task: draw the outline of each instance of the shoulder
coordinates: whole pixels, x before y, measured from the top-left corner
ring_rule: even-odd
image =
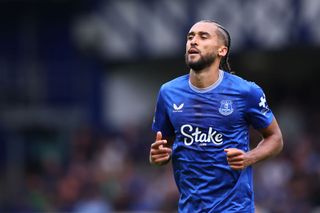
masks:
[[[237,75],[226,72],[225,71],[224,75],[227,82],[232,85],[243,93],[248,95],[252,93],[252,92],[257,90],[261,90],[261,87],[256,84],[255,82],[247,80]]]

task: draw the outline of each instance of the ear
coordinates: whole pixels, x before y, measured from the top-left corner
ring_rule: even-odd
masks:
[[[219,48],[218,50],[218,54],[221,58],[222,57],[226,56],[228,49],[226,46],[223,46]]]

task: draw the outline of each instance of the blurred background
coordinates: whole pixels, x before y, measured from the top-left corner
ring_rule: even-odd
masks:
[[[198,1],[184,0],[19,0],[0,0],[0,183],[0,212],[79,212],[83,213],[120,212],[176,212],[178,197],[170,166],[156,168],[148,164],[149,147],[155,136],[151,131],[151,123],[158,89],[162,83],[189,72],[184,63],[186,35],[193,23],[202,19],[215,19],[229,30],[232,40],[230,63],[237,75],[257,83],[264,89],[271,107],[283,131],[285,146],[280,156],[254,166],[256,212],[271,213],[290,212],[320,212],[320,114],[319,110],[320,34],[320,0],[245,0],[241,1],[207,0]],[[253,147],[259,139],[253,130],[252,143]]]

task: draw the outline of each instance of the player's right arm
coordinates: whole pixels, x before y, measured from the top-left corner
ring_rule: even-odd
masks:
[[[159,130],[156,135],[156,139],[154,143],[151,144],[149,159],[150,163],[154,165],[158,165],[159,166],[167,164],[170,160],[171,158],[172,148],[173,139],[169,138],[168,139],[164,139],[162,138],[162,134]]]

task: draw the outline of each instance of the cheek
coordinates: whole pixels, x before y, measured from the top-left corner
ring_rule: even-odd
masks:
[[[188,41],[185,46],[186,48],[186,53],[189,48],[190,50],[190,43]]]
[[[218,52],[217,48],[210,46],[205,46],[203,49],[206,54],[212,54],[217,55]]]

